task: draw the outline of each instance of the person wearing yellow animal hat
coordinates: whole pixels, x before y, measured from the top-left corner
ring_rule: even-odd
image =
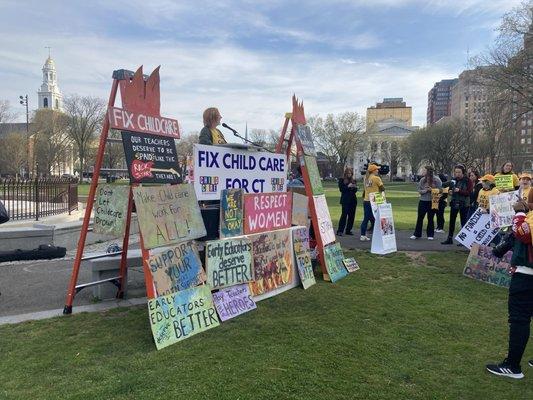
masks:
[[[529,193],[530,193],[532,177],[531,174],[527,173],[523,173],[519,175],[520,182],[519,195],[521,199],[527,202]]]
[[[477,199],[478,207],[482,208],[486,212],[488,212],[490,207],[489,198],[490,196],[499,194],[500,192],[495,186],[495,178],[492,174],[487,174],[482,177],[478,180],[481,182],[482,186],[481,190],[479,191]]]

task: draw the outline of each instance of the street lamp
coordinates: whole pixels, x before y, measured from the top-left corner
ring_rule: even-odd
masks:
[[[19,97],[20,101],[19,101],[21,105],[25,106],[26,110],[26,122],[27,144],[27,149],[26,147],[27,153],[26,172],[28,175],[28,179],[30,174],[29,165],[29,152],[30,154],[29,147],[30,146],[29,139],[29,111],[28,96],[27,94],[24,96],[20,95]]]

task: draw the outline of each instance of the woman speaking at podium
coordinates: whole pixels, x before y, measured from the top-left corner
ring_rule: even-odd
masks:
[[[204,126],[201,131],[199,137],[199,143],[202,144],[209,145],[226,144],[227,143],[221,131],[217,127],[220,123],[222,118],[218,109],[214,107],[206,109],[203,113],[203,120]]]

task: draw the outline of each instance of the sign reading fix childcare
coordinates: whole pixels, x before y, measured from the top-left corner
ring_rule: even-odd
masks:
[[[270,193],[244,194],[244,230],[245,234],[250,234],[275,230],[279,229],[291,227],[292,197],[292,193],[285,192],[283,193]]]
[[[163,117],[132,112],[114,107],[109,107],[108,112],[110,125],[112,129],[132,131],[149,134],[158,135],[179,139],[180,138],[178,121],[173,119]]]
[[[253,280],[252,259],[252,245],[250,240],[246,238],[234,238],[207,242],[206,249],[206,257],[207,283],[214,289],[226,287],[249,282]]]
[[[124,235],[127,209],[128,205],[129,187],[122,185],[99,185],[97,189],[97,196],[95,204],[94,227],[94,233],[107,234],[119,237]]]
[[[285,155],[266,152],[255,152],[223,146],[214,146],[195,144],[193,149],[194,161],[194,187],[199,200],[219,200],[223,189],[241,188],[247,193],[280,192],[286,192],[287,163]]]

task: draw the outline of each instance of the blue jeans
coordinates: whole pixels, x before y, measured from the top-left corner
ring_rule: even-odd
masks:
[[[366,234],[368,222],[372,222],[373,225],[375,221],[374,215],[373,215],[371,206],[370,201],[364,201],[363,205],[364,215],[361,225],[360,229],[361,231],[361,236],[365,236]]]

